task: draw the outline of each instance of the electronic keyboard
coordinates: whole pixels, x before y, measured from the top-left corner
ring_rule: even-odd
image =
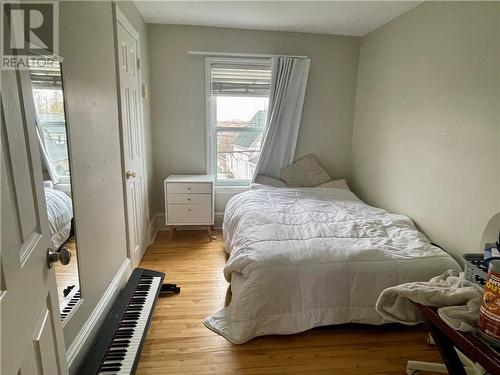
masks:
[[[83,366],[83,374],[93,375],[100,374],[104,375],[117,374],[134,374],[136,370],[143,345],[144,340],[147,334],[153,310],[163,284],[164,274],[160,272],[136,268],[117,299],[111,312],[100,331],[99,336],[94,345],[89,351]]]

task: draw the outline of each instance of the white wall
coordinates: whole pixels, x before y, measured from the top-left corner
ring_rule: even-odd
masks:
[[[78,260],[82,293],[85,300],[65,329],[66,344],[69,346],[83,323],[90,314],[127,255],[120,146],[117,101],[112,16],[110,3],[85,2],[62,2],[60,8],[61,55],[64,59],[62,66],[68,121],[69,144],[71,149],[73,197],[76,225]]]
[[[368,203],[411,216],[430,239],[456,255],[466,252],[480,251],[480,239],[487,223],[494,214],[500,211],[500,24],[500,3],[442,2],[426,2],[363,38],[361,46],[352,152],[352,186],[356,193]]]
[[[82,326],[86,324],[118,272],[127,261],[127,253],[124,196],[121,159],[117,77],[115,61],[114,24],[111,2],[75,2],[60,2],[60,31],[61,55],[64,59],[62,68],[66,101],[72,166],[72,179],[80,279],[83,301],[64,328],[66,347],[70,349],[80,338]],[[132,3],[118,4],[141,35],[141,57],[148,68],[147,37],[145,24]],[[148,139],[148,162],[151,166],[149,100],[144,100],[144,106],[146,134]],[[148,69],[142,71],[144,81],[149,84]],[[95,339],[95,332],[90,332],[87,345]],[[81,360],[79,356],[72,367],[73,373]],[[99,317],[105,319],[107,309]]]
[[[296,154],[297,158],[309,152],[315,152],[328,171],[335,177],[347,177],[350,173],[350,153],[359,44],[359,38],[283,32],[276,32],[205,27],[149,24],[149,30],[152,116],[154,165],[154,197],[151,212],[164,212],[163,181],[170,173],[205,173],[205,116],[204,57],[189,55],[188,51],[193,50],[247,53],[274,53],[308,55],[312,59]],[[228,194],[217,194],[216,211],[223,210]]]

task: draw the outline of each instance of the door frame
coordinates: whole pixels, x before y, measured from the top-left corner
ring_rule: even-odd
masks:
[[[142,141],[140,146],[142,149],[142,173],[144,180],[143,194],[145,201],[145,211],[147,227],[142,239],[141,258],[144,254],[151,241],[150,234],[151,221],[150,220],[150,214],[148,184],[148,179],[145,149],[146,151],[144,120],[144,103],[142,81],[142,59],[141,52],[140,35],[119,7],[116,2],[113,2],[113,21],[114,37],[115,59],[117,86],[118,107],[121,151],[122,169],[122,183],[125,199],[124,199],[127,239],[127,255],[132,261],[133,268],[137,266],[130,251],[130,241],[127,198],[127,193],[125,171],[124,138],[123,123],[121,113],[121,98],[120,75],[118,32],[119,23],[135,39],[137,47],[137,56],[140,65],[137,71],[137,82],[139,93],[139,114],[138,118]]]
[[[77,222],[75,205],[74,182],[74,176],[73,172],[75,168],[72,153],[70,127],[67,94],[65,88],[65,80],[63,70],[63,65],[64,59],[58,55],[62,87],[63,104],[65,119],[65,125],[67,144],[68,161],[70,170],[70,181],[69,179],[71,197],[73,210],[73,222],[74,238],[78,238]],[[78,285],[80,292],[80,299],[68,314],[62,323],[64,329],[76,312],[83,304],[85,300],[83,291],[82,290],[82,286],[80,270],[80,256],[78,256],[78,243],[76,243],[78,281]]]

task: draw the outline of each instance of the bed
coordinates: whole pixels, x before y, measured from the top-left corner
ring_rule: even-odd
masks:
[[[73,233],[73,211],[71,198],[63,192],[52,188],[50,184],[44,184],[45,197],[52,245],[53,249],[57,250],[62,246],[63,246]]]
[[[223,275],[231,284],[231,299],[230,304],[204,321],[205,325],[234,344],[242,344],[255,337],[270,334],[292,334],[319,326],[349,323],[383,324],[391,322],[379,316],[375,309],[377,299],[383,289],[410,281],[425,281],[449,269],[460,270],[459,266],[454,259],[437,246],[432,245],[426,237],[416,229],[411,219],[365,204],[346,188],[278,188],[259,185],[258,189],[253,189],[233,197],[227,204],[223,225],[225,250],[230,254]]]

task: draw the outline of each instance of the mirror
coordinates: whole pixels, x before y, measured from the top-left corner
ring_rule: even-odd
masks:
[[[67,319],[80,299],[80,288],[78,266],[76,231],[73,209],[73,197],[70,150],[68,143],[68,135],[61,64],[57,63],[51,66],[34,66],[30,68],[30,74],[37,121],[36,125],[42,164],[44,190],[50,231],[52,251],[57,252],[54,259],[59,259],[52,264],[55,270],[61,317],[63,321]],[[69,253],[71,256],[70,262],[63,266]]]

